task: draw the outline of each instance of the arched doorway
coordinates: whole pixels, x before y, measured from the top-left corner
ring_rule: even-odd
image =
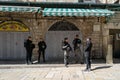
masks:
[[[19,60],[23,59],[21,60],[25,59],[26,55],[25,49],[24,46],[24,39],[26,39],[29,34],[29,28],[27,26],[20,22],[16,21],[3,21],[5,22],[1,22],[0,25],[0,59],[3,60]]]
[[[65,21],[61,21],[57,22],[50,27],[46,35],[46,39],[45,37],[47,46],[46,53],[46,59],[50,61],[53,61],[51,60],[56,61],[63,61],[63,56],[62,45],[61,47],[62,43],[62,39],[63,41],[65,37],[68,37],[69,38],[69,42],[73,48],[72,42],[76,34],[77,34],[81,37],[79,38],[82,39],[82,36],[78,28],[73,24],[69,22]]]
[[[110,54],[114,56],[112,56],[113,60],[113,63],[120,63],[120,29],[111,29],[110,28],[109,33],[112,38],[109,39],[111,39],[111,43],[113,51],[112,53],[114,54]]]

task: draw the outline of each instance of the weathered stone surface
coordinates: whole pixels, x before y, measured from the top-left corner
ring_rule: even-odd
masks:
[[[93,46],[93,51],[95,55],[94,57],[97,58],[101,58],[106,57],[106,54],[108,51],[107,52],[108,48],[108,41],[107,36],[109,36],[109,29],[120,29],[119,19],[120,13],[118,12],[114,15],[116,16],[111,17],[107,23],[104,23],[106,19],[104,18],[106,17],[101,17],[99,20],[101,21],[98,21],[98,18],[96,17],[85,17],[87,18],[79,17],[75,17],[77,18],[71,17],[72,18],[68,17],[62,17],[64,18],[58,17],[43,17],[40,15],[36,16],[38,17],[36,19],[34,14],[30,14],[26,13],[27,14],[17,13],[6,13],[0,12],[0,14],[2,17],[0,19],[1,21],[12,20],[17,20],[22,22],[27,26],[30,28],[30,33],[33,38],[33,40],[36,45],[37,46],[37,44],[39,40],[40,36],[41,37],[45,38],[47,32],[50,27],[57,22],[60,21],[64,20],[74,24],[80,31],[82,35],[83,44],[85,47],[85,42],[87,37],[91,37],[92,38]],[[95,25],[100,25],[99,30],[95,31],[94,32],[93,26]],[[36,47],[36,50],[34,50],[34,53],[36,57],[37,55],[37,51],[38,47]],[[119,23],[117,24],[119,25],[115,25],[115,22]],[[9,17],[10,16],[12,17]]]

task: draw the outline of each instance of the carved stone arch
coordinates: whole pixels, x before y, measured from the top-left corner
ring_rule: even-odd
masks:
[[[80,23],[78,21],[74,19],[75,20],[69,20],[65,19],[67,20],[46,20],[45,23],[46,21],[45,25],[46,29],[44,30],[46,30],[45,39],[47,46],[48,46],[46,50],[46,60],[50,60],[49,61],[54,59],[54,60],[58,61],[56,60],[61,60],[63,59],[63,55],[61,54],[62,52],[61,46],[61,42],[63,41],[65,37],[68,37],[71,47],[72,45],[73,47],[72,43],[73,39],[74,39],[76,34],[78,34],[81,40],[82,38],[80,28],[81,27],[76,24]],[[64,28],[65,27],[67,28]],[[82,46],[81,47],[82,49]]]
[[[1,36],[0,41],[0,45],[1,43],[0,48],[1,46],[0,52],[4,53],[4,55],[2,54],[0,54],[1,58],[0,59],[9,60],[24,60],[26,57],[25,52],[26,54],[25,48],[23,46],[25,45],[23,44],[26,39],[29,35],[29,27],[25,24],[24,24],[25,22],[20,19],[21,20],[6,20],[1,22],[0,25],[0,38]]]
[[[24,24],[28,27],[30,32],[32,31],[33,24],[33,20],[29,19],[27,20],[22,20]]]
[[[31,26],[30,21],[31,20],[23,20],[25,19],[22,20],[24,23],[29,29],[30,31],[30,26],[31,28],[30,24]]]
[[[28,27],[23,23],[20,21],[4,21],[0,23],[0,31],[8,31],[21,32],[29,32],[30,28],[29,30],[29,27]]]
[[[49,27],[48,25],[47,30],[46,33],[48,31],[51,26],[60,21],[62,20],[55,20],[57,21],[52,21],[48,23]]]
[[[77,25],[76,27],[76,23],[75,25],[74,23],[70,21],[66,21],[60,20],[59,21],[57,20],[48,24],[50,24],[50,25],[47,29],[47,31],[52,31],[50,30],[55,31],[79,31],[80,29]]]
[[[29,35],[33,37],[35,40],[36,35],[35,37],[35,32],[33,23],[36,23],[34,22],[36,21],[33,22],[33,19],[29,19],[25,20],[27,19],[23,20],[25,19],[22,20],[25,25],[29,28]]]
[[[75,25],[75,27],[77,27],[82,34],[82,30],[83,24],[78,20],[73,20],[75,19],[71,20],[66,20],[69,22]]]
[[[73,24],[78,28],[81,33],[82,31],[82,29],[84,25],[83,22],[79,21],[81,20],[76,20],[72,19],[74,20],[69,20],[69,22]]]

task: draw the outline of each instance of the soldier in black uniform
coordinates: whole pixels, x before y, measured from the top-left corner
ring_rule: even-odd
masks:
[[[62,48],[64,52],[64,63],[67,68],[68,63],[69,53],[72,49],[69,43],[68,42],[68,38],[67,37],[63,39],[65,40],[62,42]]]
[[[76,35],[75,39],[73,40],[73,44],[75,56],[75,62],[78,63],[80,61],[81,64],[83,64],[83,53],[81,51],[81,40],[79,39],[79,35]]]
[[[85,71],[90,71],[91,69],[91,63],[90,59],[92,46],[91,38],[87,38],[85,51],[85,57],[86,63],[86,67]]]
[[[35,47],[35,46],[32,42],[32,37],[30,35],[27,40],[24,42],[24,46],[26,49],[26,60],[27,64],[32,64],[32,52]]]
[[[39,54],[38,59],[38,64],[40,61],[41,53],[43,57],[43,62],[45,62],[45,50],[47,46],[45,42],[41,37],[40,40],[38,44],[39,49],[38,52]]]

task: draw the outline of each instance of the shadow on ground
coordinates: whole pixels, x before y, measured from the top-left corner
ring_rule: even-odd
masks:
[[[113,66],[100,66],[98,67],[93,68],[95,69],[91,69],[91,71],[102,69],[109,68]]]
[[[59,64],[64,64],[64,60],[62,59],[60,60],[46,60],[46,62],[44,63],[41,59],[40,63],[37,62],[37,60],[33,60],[33,64]],[[0,60],[0,64],[26,64],[26,61],[24,60]],[[103,59],[93,59],[92,62],[92,64],[104,64],[105,62],[105,60]],[[69,64],[81,64],[79,63],[81,62],[75,63],[75,60],[69,60]]]
[[[64,63],[63,59],[59,60],[46,60],[46,62],[44,63],[41,59],[40,63],[37,62],[37,60],[33,60],[33,64],[59,64],[64,64]],[[24,60],[0,60],[0,64],[26,64],[26,61]],[[91,62],[93,64],[106,64],[106,61],[103,59],[92,59]],[[76,63],[75,62],[74,60],[69,60],[69,64],[80,64],[80,62]],[[114,64],[116,64],[120,63],[118,60],[115,62],[118,62]]]

